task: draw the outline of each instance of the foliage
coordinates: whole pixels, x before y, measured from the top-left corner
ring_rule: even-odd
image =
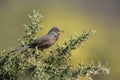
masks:
[[[93,33],[93,31],[89,31],[87,32],[83,32],[82,35],[76,35],[73,39],[73,37],[69,40],[68,41],[64,41],[64,44],[62,45],[58,44],[55,50],[54,50],[47,52],[50,55],[46,58],[45,56],[41,55],[41,53],[45,53],[43,52],[39,52],[40,54],[38,55],[37,56],[35,50],[31,49],[26,50],[20,53],[18,52],[11,52],[11,49],[5,50],[0,50],[0,80],[75,80],[82,76],[82,77],[86,77],[90,79],[92,79],[93,76],[98,75],[105,74],[109,74],[109,68],[106,67],[106,65],[101,65],[101,64],[99,61],[98,64],[92,62],[91,64],[87,66],[83,64],[80,63],[78,68],[76,69],[72,68],[70,64],[69,65],[69,60],[71,60],[71,51],[76,49],[80,47],[82,43],[88,39]],[[41,30],[42,28],[40,24],[41,20],[42,17],[40,13],[34,10],[33,11],[33,15],[29,15],[30,22],[26,25],[24,25],[25,27],[25,32],[26,32],[25,36],[24,36],[17,41],[19,41],[21,45],[19,46],[24,46],[29,44],[34,41],[37,37],[35,37],[36,34],[38,30]]]

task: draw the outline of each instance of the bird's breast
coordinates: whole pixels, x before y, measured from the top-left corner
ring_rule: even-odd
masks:
[[[56,42],[56,38],[54,36],[52,39],[51,37],[49,41],[50,45],[52,45]]]

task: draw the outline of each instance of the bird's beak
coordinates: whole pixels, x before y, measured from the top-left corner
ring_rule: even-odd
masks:
[[[65,31],[62,30],[59,32],[63,33]]]
[[[65,31],[62,30],[57,33],[63,33]]]

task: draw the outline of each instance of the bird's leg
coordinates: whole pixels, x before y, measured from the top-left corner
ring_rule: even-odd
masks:
[[[36,51],[36,54],[39,55],[38,46],[35,47]]]

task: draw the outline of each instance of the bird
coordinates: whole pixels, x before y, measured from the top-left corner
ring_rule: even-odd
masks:
[[[52,45],[56,43],[56,42],[59,38],[61,33],[65,31],[61,30],[56,26],[55,26],[53,27],[52,27],[46,35],[37,39],[28,45],[17,49],[10,52],[16,52],[17,51],[22,52],[29,48],[35,49],[38,55],[38,50],[44,51],[43,50],[48,48],[52,46]]]

